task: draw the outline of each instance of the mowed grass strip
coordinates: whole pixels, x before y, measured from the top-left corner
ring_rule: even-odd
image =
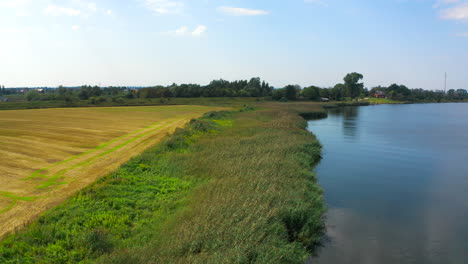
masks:
[[[238,113],[209,113],[203,118],[189,123],[185,129],[177,131],[163,143],[133,159],[118,170],[82,191],[63,205],[45,214],[28,229],[6,239],[0,246],[0,260],[6,263],[246,263],[303,263],[318,244],[323,231],[323,214],[325,210],[321,191],[311,170],[320,157],[321,148],[314,136],[305,130],[306,123],[298,114],[312,111],[321,111],[312,105],[267,104],[257,111],[246,110]]]
[[[156,124],[149,127],[121,137],[115,140],[113,140],[85,153],[72,157],[62,162],[55,164],[44,169],[39,170],[35,172],[29,177],[24,180],[33,179],[37,177],[47,178],[47,181],[36,188],[42,189],[46,188],[52,185],[57,185],[65,183],[63,182],[56,182],[56,180],[64,176],[68,172],[75,169],[85,166],[91,163],[97,159],[114,152],[115,151],[133,142],[158,130],[160,130],[172,125],[172,124],[178,120],[167,120],[164,125],[160,124]],[[76,164],[71,164],[67,166],[70,166],[60,170],[56,173],[50,176],[40,173],[63,164],[67,163],[86,155],[88,155],[88,157],[82,161]],[[115,143],[119,145],[112,146],[112,143]]]
[[[160,107],[136,107],[57,109],[6,111],[0,111],[0,139],[2,159],[0,166],[0,192],[7,192],[19,197],[39,197],[32,201],[20,200],[0,195],[0,237],[26,224],[43,212],[98,178],[107,174],[131,158],[163,138],[166,134],[183,125],[191,119],[211,110],[220,108],[197,106],[164,106]]]
[[[156,127],[161,125],[158,123],[142,129],[140,129],[131,133],[122,136],[107,142],[93,149],[89,150],[85,152],[68,158],[64,160],[51,165],[41,169],[37,170],[34,172],[28,177],[23,179],[24,180],[35,179],[33,178],[40,177],[48,177],[47,175],[41,174],[43,173],[50,169],[69,162],[81,157],[82,156],[95,152],[99,150],[103,149],[111,144],[119,141],[125,138],[127,138],[137,134],[145,130]]]

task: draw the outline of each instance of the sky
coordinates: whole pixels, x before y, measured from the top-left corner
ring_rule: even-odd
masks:
[[[260,77],[276,87],[292,84],[330,87],[341,81],[348,72],[363,73],[366,87],[396,83],[406,85],[411,88],[444,89],[444,72],[448,73],[448,89],[468,88],[468,0],[117,0],[0,0],[0,84],[9,87],[74,85],[130,86],[168,85],[174,83],[193,83],[206,84],[215,79],[233,80]]]

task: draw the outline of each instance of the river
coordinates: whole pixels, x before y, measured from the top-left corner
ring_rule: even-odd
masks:
[[[320,264],[368,263],[373,264],[407,263],[422,264],[468,264],[468,104],[445,104],[384,105],[330,109],[328,118],[309,122],[309,128],[319,139],[323,146],[323,159],[316,169],[319,181],[325,192],[325,198],[329,209],[327,215],[327,234],[324,245],[310,262]]]

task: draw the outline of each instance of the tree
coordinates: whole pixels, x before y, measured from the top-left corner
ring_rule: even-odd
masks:
[[[29,101],[35,101],[40,99],[40,95],[38,91],[34,90],[31,91],[26,94],[26,99]]]
[[[456,93],[460,100],[468,99],[468,94],[467,90],[463,89],[457,89]]]
[[[272,94],[272,98],[275,100],[280,100],[280,99],[285,97],[285,89],[275,89]]]
[[[79,91],[78,96],[80,99],[85,100],[89,99],[91,97],[97,97],[102,95],[102,90],[97,86],[92,86],[84,85],[82,86],[81,86]]]
[[[300,86],[296,85],[289,85],[285,87],[284,97],[289,100],[295,100],[297,99],[298,91],[300,91]]]
[[[262,96],[270,96],[272,94],[272,90],[273,90],[272,88],[269,84],[264,81],[263,80],[261,87],[262,92]]]
[[[308,99],[313,100],[318,100],[320,97],[320,88],[313,86],[308,87],[304,88],[302,92],[302,96]]]
[[[346,95],[354,99],[360,95],[364,87],[364,83],[359,83],[359,81],[363,79],[363,75],[355,72],[346,75],[343,80],[344,80],[344,84]]]
[[[345,85],[343,84],[337,84],[331,89],[329,89],[329,94],[326,96],[323,97],[328,97],[333,100],[338,101],[342,100],[344,96],[345,90]]]
[[[448,89],[447,96],[449,100],[453,100],[455,97],[455,93],[456,93],[454,89],[450,89],[449,91]]]
[[[404,85],[391,84],[387,89],[387,94],[391,99],[400,100],[406,100],[411,94],[411,90],[410,90]]]
[[[332,89],[320,89],[320,97],[325,98],[329,98],[330,96],[330,90]]]
[[[258,78],[251,78],[251,79],[248,84],[246,88],[245,86],[245,90],[253,97],[257,97],[262,96],[262,88],[260,78],[256,77]]]

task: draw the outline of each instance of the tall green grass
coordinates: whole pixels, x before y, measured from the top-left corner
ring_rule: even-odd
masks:
[[[370,98],[367,100],[365,100],[371,104],[403,104],[406,102],[402,101],[399,101],[386,98]]]
[[[303,263],[318,244],[324,229],[323,216],[325,210],[321,190],[312,171],[313,166],[319,161],[321,148],[314,136],[305,130],[306,121],[297,114],[305,110],[279,104],[272,104],[255,111],[251,107],[238,112],[215,112],[206,114],[203,118],[190,122],[185,129],[179,129],[163,143],[135,158],[115,172],[82,191],[63,205],[48,212],[27,229],[4,240],[0,246],[0,262],[5,263],[186,263]]]
[[[362,101],[358,102],[341,102],[326,104],[323,105],[323,108],[329,109],[332,108],[336,108],[350,106],[369,106],[371,103],[367,101]]]

